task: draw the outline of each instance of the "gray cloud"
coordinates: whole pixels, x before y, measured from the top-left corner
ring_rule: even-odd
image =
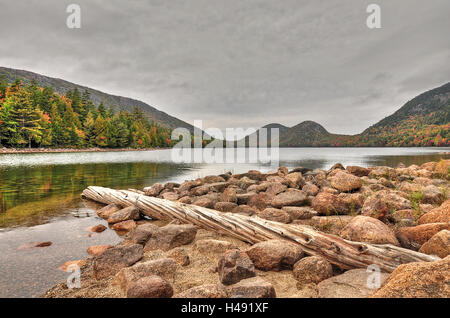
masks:
[[[0,65],[28,70],[86,85],[106,92],[140,99],[168,113],[192,123],[196,119],[202,119],[205,127],[258,127],[273,121],[292,126],[304,120],[315,120],[335,133],[357,133],[396,110],[405,102],[421,92],[449,81],[450,67],[450,42],[448,37],[450,1],[446,0],[423,1],[419,0],[398,1],[386,0],[369,1],[351,0],[285,0],[281,1],[261,0],[160,0],[144,1],[56,0],[22,1],[0,0]],[[82,7],[82,29],[70,30],[65,26],[66,6],[74,1]],[[374,1],[382,7],[382,29],[371,30],[366,27],[366,6]]]

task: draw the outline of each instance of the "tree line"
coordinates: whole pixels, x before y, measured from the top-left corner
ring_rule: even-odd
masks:
[[[56,92],[50,87],[39,87],[34,80],[25,86],[21,80],[17,80],[9,85],[5,80],[0,80],[0,146],[7,147],[23,148],[42,147],[59,147],[82,148],[96,147],[119,148],[131,147],[136,148],[167,147],[171,146],[170,130],[159,125],[149,120],[140,109],[136,107],[130,112],[122,110],[116,112],[111,108],[107,109],[102,102],[97,106],[92,102],[88,91],[81,92],[76,88],[61,95]]]

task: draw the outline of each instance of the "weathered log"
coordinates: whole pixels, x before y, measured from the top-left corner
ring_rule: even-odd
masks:
[[[299,244],[307,254],[321,256],[344,269],[363,268],[373,264],[378,266],[382,271],[391,272],[401,264],[420,261],[434,261],[440,258],[387,244],[372,244],[345,240],[337,236],[316,231],[309,226],[286,224],[270,221],[254,216],[249,216],[232,213],[224,213],[201,207],[147,196],[136,192],[123,190],[115,190],[102,187],[91,186],[83,191],[82,197],[106,204],[114,203],[124,207],[134,205],[138,207],[143,214],[155,219],[171,220],[175,219],[198,226],[205,229],[219,232],[252,244],[271,239],[284,239]]]

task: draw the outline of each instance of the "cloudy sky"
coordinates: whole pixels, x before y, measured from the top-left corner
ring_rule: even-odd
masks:
[[[291,127],[304,120],[315,120],[334,133],[358,133],[394,111],[417,94],[450,81],[450,0],[284,0],[280,1],[266,0],[88,0],[30,0],[24,1],[0,0],[0,66],[23,69],[63,79],[110,93],[139,99],[185,121],[203,120],[203,127],[258,127],[275,121]],[[369,29],[366,25],[366,6],[374,2],[381,6],[382,29]],[[67,29],[66,24],[66,6],[74,2],[81,6],[81,29]]]

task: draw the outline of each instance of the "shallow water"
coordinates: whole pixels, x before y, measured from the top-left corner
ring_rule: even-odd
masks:
[[[86,248],[92,245],[113,244],[121,240],[114,231],[108,229],[102,233],[88,236],[87,228],[105,222],[96,216],[93,209],[86,207],[79,197],[82,190],[90,185],[96,185],[119,189],[135,188],[139,189],[157,182],[174,181],[178,182],[213,174],[219,174],[228,171],[239,173],[254,169],[265,171],[274,170],[274,166],[259,163],[219,164],[176,164],[171,162],[171,150],[158,150],[160,151],[79,153],[11,154],[0,155],[0,253],[0,297],[38,297],[55,284],[65,280],[68,274],[56,269],[66,261],[87,258]],[[299,166],[328,169],[338,161],[345,165],[371,166],[378,165],[396,166],[400,162],[409,165],[450,158],[450,148],[281,148],[279,164],[292,168]],[[24,245],[41,241],[49,241],[53,243],[50,247],[22,249]]]

